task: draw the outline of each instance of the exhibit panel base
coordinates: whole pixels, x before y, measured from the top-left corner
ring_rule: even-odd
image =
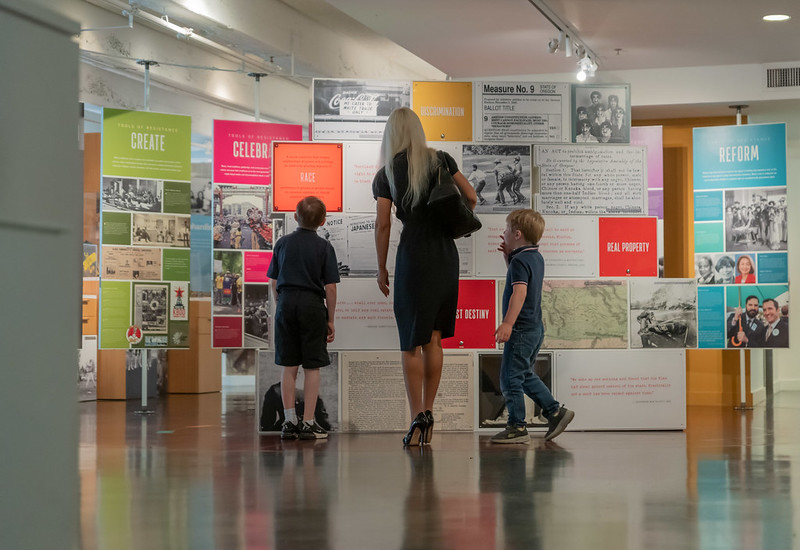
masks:
[[[555,387],[555,397],[576,414],[569,430],[682,430],[686,428],[686,366],[684,349],[669,350],[573,350],[556,352]]]
[[[190,331],[190,350],[171,350],[167,352],[169,368],[169,375],[167,379],[167,393],[201,393],[220,392],[222,385],[220,367],[222,356],[222,350],[211,348],[211,302],[207,299],[193,299],[190,303],[189,311]]]

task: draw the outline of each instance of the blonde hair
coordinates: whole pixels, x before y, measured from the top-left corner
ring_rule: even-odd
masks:
[[[506,220],[512,230],[519,230],[527,241],[533,244],[538,244],[545,229],[545,221],[540,213],[532,209],[520,209],[512,211],[507,217]]]
[[[405,194],[401,199],[404,206],[408,208],[415,208],[427,194],[432,170],[438,166],[436,150],[427,147],[424,131],[420,120],[416,113],[407,107],[402,107],[393,110],[387,121],[383,136],[381,148],[381,154],[386,175],[393,197],[396,193],[394,177],[394,158],[399,152],[406,151],[408,162],[408,188]]]

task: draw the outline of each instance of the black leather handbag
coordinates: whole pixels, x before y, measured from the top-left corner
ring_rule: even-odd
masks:
[[[439,164],[437,180],[431,191],[427,204],[432,213],[440,222],[448,235],[454,239],[466,237],[481,229],[482,225],[480,221],[461,194],[458,187],[448,169],[443,153],[438,151]]]

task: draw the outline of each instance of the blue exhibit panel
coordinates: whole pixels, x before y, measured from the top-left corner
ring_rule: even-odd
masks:
[[[695,222],[713,221],[719,221],[723,220],[724,213],[723,200],[723,191],[702,191],[694,193],[694,218]]]
[[[707,222],[705,223],[696,223],[694,227],[695,233],[695,253],[708,253],[721,252],[725,251],[724,236],[724,224],[721,222]]]
[[[702,349],[714,349],[725,348],[725,287],[698,287],[698,347]]]
[[[788,257],[787,253],[781,252],[779,253],[763,253],[757,254],[757,281],[760,283],[788,283]]]
[[[204,294],[210,294],[212,277],[211,271],[212,247],[212,216],[196,215],[191,215],[191,256],[190,263],[191,277],[190,284],[193,292]]]
[[[695,190],[730,188],[761,187],[786,185],[786,125],[782,123],[698,128],[693,129],[693,173]]]

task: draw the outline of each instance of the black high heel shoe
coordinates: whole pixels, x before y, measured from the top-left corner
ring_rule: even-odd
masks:
[[[427,417],[424,412],[420,412],[414,419],[412,422],[408,432],[403,439],[403,446],[412,446],[421,445],[424,441],[427,425]]]
[[[423,443],[428,444],[431,442],[433,431],[434,423],[434,419],[431,410],[426,410],[424,414],[426,418],[426,428],[423,435]]]

